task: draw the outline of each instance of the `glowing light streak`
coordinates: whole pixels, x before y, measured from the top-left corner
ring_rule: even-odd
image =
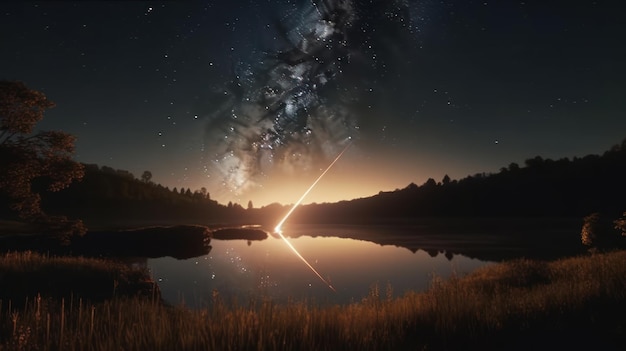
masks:
[[[284,223],[305,198],[321,179],[332,167],[339,159],[343,155],[350,145],[350,142],[338,155],[330,164],[313,183],[304,193],[299,199],[291,208],[282,220],[278,224],[274,229],[274,232],[280,236],[281,238],[294,253],[332,290],[336,292],[335,288],[325,279],[321,275],[296,249],[288,240],[282,233],[281,227]]]
[[[274,229],[275,232],[279,232],[281,227],[288,218],[301,203],[304,199],[316,185],[321,179],[332,167],[339,159],[345,152],[351,144],[348,144],[338,155],[313,183],[304,193],[299,199],[292,207],[285,216],[278,224]]]

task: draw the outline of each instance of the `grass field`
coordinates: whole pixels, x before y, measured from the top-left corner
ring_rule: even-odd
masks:
[[[391,287],[372,286],[369,296],[361,302],[346,306],[319,307],[305,302],[294,301],[286,305],[278,305],[261,297],[232,306],[219,303],[219,294],[212,309],[197,310],[166,306],[154,295],[112,294],[111,298],[98,301],[76,295],[47,297],[45,286],[41,287],[40,295],[2,301],[0,312],[0,350],[420,350],[583,349],[626,350],[626,251],[618,251],[549,262],[517,260],[482,268],[469,275],[445,280],[434,278],[427,292],[411,293],[392,299]],[[90,271],[103,269],[116,279],[137,274],[104,261],[78,258],[55,258],[26,253],[6,255],[0,258],[0,288],[10,289],[4,278],[15,274],[24,276],[47,268],[53,276],[55,269],[46,267],[68,264],[78,270]]]

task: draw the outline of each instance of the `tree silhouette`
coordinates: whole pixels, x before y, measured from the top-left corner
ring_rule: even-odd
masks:
[[[445,185],[449,184],[451,180],[450,178],[447,174],[445,175],[444,176],[442,180],[442,184]]]
[[[250,199],[247,205],[247,209],[250,210],[254,208],[253,204],[251,200]]]
[[[426,182],[423,185],[423,187],[428,188],[433,188],[437,186],[437,184],[435,180],[431,178],[428,178]]]
[[[141,180],[146,183],[149,183],[151,181],[152,177],[152,173],[149,171],[144,171],[141,177]]]
[[[6,194],[11,202],[10,206],[22,219],[46,225],[57,234],[65,238],[70,235],[84,233],[85,229],[81,221],[70,221],[63,217],[53,217],[45,214],[41,207],[41,197],[34,189],[34,181],[40,182],[50,191],[58,191],[66,187],[74,181],[82,179],[84,172],[83,165],[72,160],[75,137],[67,133],[56,131],[45,131],[33,132],[35,126],[43,117],[44,112],[48,109],[54,107],[54,103],[46,98],[43,93],[29,89],[22,82],[0,81],[0,171],[0,191]]]
[[[541,167],[544,163],[545,162],[543,158],[540,156],[536,156],[533,158],[525,160],[525,165],[530,168],[537,168]]]
[[[512,172],[516,172],[520,170],[520,166],[517,163],[513,162],[509,164],[508,169],[508,170]]]

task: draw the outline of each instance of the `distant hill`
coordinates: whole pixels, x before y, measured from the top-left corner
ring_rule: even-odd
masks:
[[[51,214],[64,214],[74,218],[83,219],[89,225],[104,226],[127,225],[135,223],[142,224],[207,223],[211,222],[232,220],[234,216],[241,216],[242,206],[224,206],[211,199],[209,194],[205,191],[186,189],[170,189],[159,184],[155,184],[147,179],[139,180],[130,172],[123,170],[116,170],[107,166],[85,165],[85,175],[81,181],[72,183],[69,187],[56,193],[42,192],[42,207]]]
[[[390,192],[382,192],[374,196],[329,204],[314,204],[303,206],[290,218],[290,222],[306,222],[329,223],[399,221],[413,218],[450,216],[461,217],[524,217],[528,216],[581,217],[599,211],[615,218],[626,210],[626,138],[620,145],[616,145],[601,155],[589,155],[581,158],[552,160],[538,156],[527,160],[523,166],[513,163],[494,174],[478,174],[458,180],[451,180],[447,176],[440,182],[430,179],[420,186],[411,183],[406,188]]]
[[[551,160],[539,156],[526,160],[522,166],[512,163],[495,174],[477,174],[455,181],[446,176],[440,182],[430,179],[420,186],[412,183],[403,189],[378,194],[370,197],[332,203],[302,205],[290,218],[290,223],[375,223],[404,221],[418,218],[437,217],[582,217],[594,212],[600,212],[617,219],[626,209],[626,139],[601,155],[589,155],[582,158]],[[85,177],[58,193],[42,192],[42,206],[49,214],[62,214],[83,220],[91,227],[156,224],[274,223],[288,210],[287,206],[274,204],[260,208],[245,209],[238,204],[222,205],[211,199],[206,190],[170,189],[146,179],[139,180],[130,172],[97,165],[85,165]]]

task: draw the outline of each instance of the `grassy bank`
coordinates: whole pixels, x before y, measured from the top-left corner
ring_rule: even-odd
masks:
[[[28,251],[24,252],[0,254],[0,300],[5,309],[10,301],[13,306],[23,306],[27,298],[32,299],[40,295],[58,300],[65,298],[72,298],[96,302],[123,296],[133,296],[137,295],[158,297],[158,289],[151,279],[147,269],[132,269],[123,264],[102,259],[75,257],[56,257]]]
[[[368,298],[357,304],[322,308],[299,302],[279,306],[264,300],[242,302],[239,307],[226,307],[218,303],[214,308],[205,310],[166,307],[153,298],[116,298],[93,304],[78,300],[62,300],[30,299],[25,309],[9,309],[5,302],[0,313],[0,350],[121,350],[404,350],[530,349],[566,348],[623,349],[626,345],[626,251],[547,262],[519,260],[486,267],[467,276],[446,280],[434,279],[429,290],[423,293],[411,293],[399,298],[390,298],[386,288],[373,287]]]
[[[61,242],[43,231],[39,228],[16,222],[0,221],[0,253],[9,249],[15,251],[33,251],[51,254],[57,256],[69,255],[76,256],[99,257],[160,257],[169,256],[179,259],[185,259],[207,254],[211,251],[210,240],[211,232],[208,227],[196,225],[183,225],[136,227],[129,229],[116,229],[89,231],[84,235],[73,237],[67,242]]]

